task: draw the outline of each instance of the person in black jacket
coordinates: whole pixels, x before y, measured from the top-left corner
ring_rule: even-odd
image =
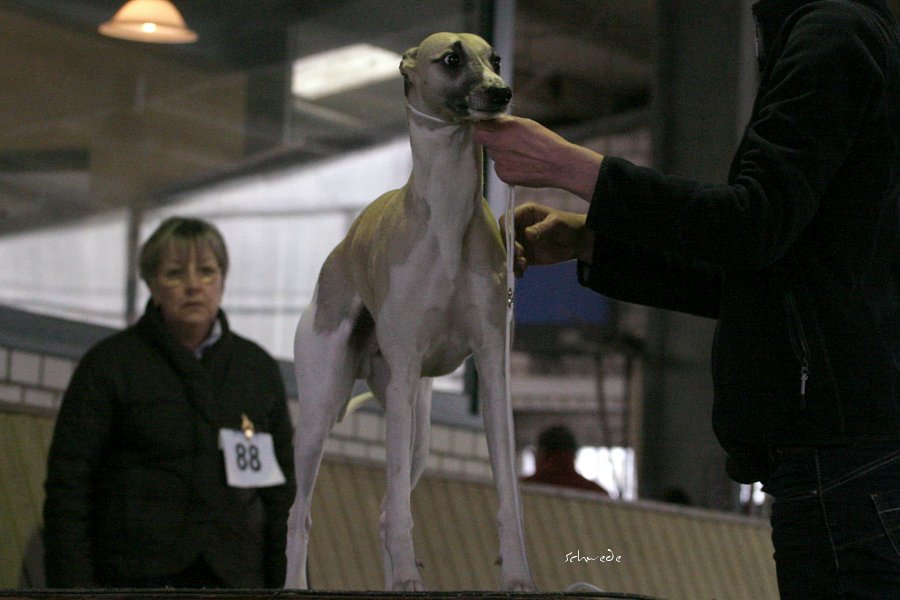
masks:
[[[706,184],[663,174],[570,143],[531,120],[508,117],[478,125],[475,140],[486,147],[500,178],[511,184],[567,189],[591,204],[586,216],[532,204],[516,209],[517,269],[578,258],[580,282],[612,298],[717,318],[713,352],[714,430],[729,456],[728,474],[738,482],[762,481],[774,500],[771,517],[779,584],[783,598],[897,598],[900,587],[900,205],[900,48],[897,22],[883,0],[762,0],[753,6],[761,41],[761,79],[753,111],[725,184]]]
[[[281,587],[285,574],[286,519],[294,494],[291,430],[283,384],[277,364],[262,348],[232,332],[220,304],[229,261],[224,240],[212,225],[196,219],[173,218],[163,222],[141,249],[141,275],[152,293],[143,317],[134,325],[90,348],[75,370],[59,411],[49,456],[44,511],[46,576],[49,587]]]

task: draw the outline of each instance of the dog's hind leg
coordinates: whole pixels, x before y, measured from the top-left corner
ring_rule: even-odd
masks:
[[[370,390],[386,414],[386,403],[387,387],[390,377],[390,371],[382,355],[377,354],[372,357],[370,364],[371,369],[367,381]],[[392,563],[385,544],[385,527],[386,517],[385,506],[387,494],[382,500],[379,518],[379,528],[382,551],[383,579],[386,589],[390,589],[390,583],[393,577],[392,572]],[[385,446],[389,443],[386,435]]]
[[[342,318],[323,327],[317,299],[313,304],[303,315],[298,326],[295,341],[295,372],[298,386],[299,424],[295,432],[294,451],[297,486],[297,494],[289,515],[288,530],[286,588],[306,589],[309,585],[306,572],[307,550],[311,525],[310,506],[314,486],[323,454],[325,441],[344,405],[349,399],[359,365],[359,344],[354,343],[354,338],[359,334],[360,322],[369,317],[357,301],[350,306],[351,310]]]
[[[432,378],[421,378],[419,386],[414,411],[414,439],[412,447],[411,482],[411,488],[414,489],[425,470],[430,449],[431,411],[432,393]]]

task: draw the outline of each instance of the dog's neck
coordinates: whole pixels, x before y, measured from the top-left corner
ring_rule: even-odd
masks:
[[[451,123],[408,106],[408,120],[413,162],[410,184],[416,196],[427,204],[431,218],[437,218],[442,227],[451,227],[458,224],[462,228],[467,224],[476,208],[480,209],[480,201],[482,194],[482,157],[481,148],[476,146],[472,139],[472,127],[470,123]]]

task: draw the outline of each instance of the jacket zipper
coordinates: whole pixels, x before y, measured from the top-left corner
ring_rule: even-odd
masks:
[[[785,295],[785,305],[788,317],[787,322],[789,335],[794,352],[800,363],[801,368],[800,377],[800,389],[801,409],[805,407],[805,398],[807,381],[809,378],[809,372],[810,352],[807,340],[794,295],[792,291],[787,291]]]

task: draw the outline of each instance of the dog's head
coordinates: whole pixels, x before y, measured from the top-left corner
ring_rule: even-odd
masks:
[[[512,95],[511,89],[500,76],[500,58],[486,41],[474,34],[441,32],[433,34],[422,41],[420,45],[405,52],[400,67],[407,99],[411,106],[422,112],[452,122],[487,119],[495,117],[506,110]]]

